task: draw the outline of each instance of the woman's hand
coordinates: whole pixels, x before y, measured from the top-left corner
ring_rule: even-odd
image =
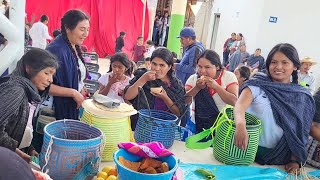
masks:
[[[212,88],[210,89],[215,89],[218,85],[218,83],[213,79],[209,77],[205,77],[204,80],[206,83],[207,87]]]
[[[197,78],[196,84],[196,88],[201,89],[202,89],[206,88],[207,84],[206,86],[206,81],[203,79],[199,78],[198,80]]]
[[[236,130],[234,136],[234,142],[237,147],[243,150],[245,150],[247,148],[248,142],[248,135],[245,124],[237,124],[236,126]]]
[[[156,72],[154,71],[149,71],[145,73],[144,73],[141,78],[143,81],[145,83],[149,81],[156,80]]]
[[[32,156],[39,157],[39,156],[38,152],[34,149],[33,149],[29,151],[29,154],[32,158]]]
[[[89,93],[87,89],[85,88],[87,87],[83,87],[81,91],[80,92],[83,96],[85,99],[89,96]]]
[[[77,109],[79,109],[81,107],[83,100],[84,102],[84,97],[81,93],[74,89],[73,88],[73,93],[72,97],[74,101],[75,101],[77,105]]]
[[[300,167],[298,163],[296,162],[291,162],[285,165],[285,171],[288,173],[294,174],[298,174],[299,176],[300,172]]]
[[[30,156],[27,154],[21,151],[20,149],[16,148],[16,151],[15,152],[23,159],[28,163],[31,161],[31,156]]]
[[[108,84],[112,85],[113,84],[119,81],[118,79],[121,77],[118,77],[118,75],[114,73],[110,74],[109,77]]]
[[[153,96],[157,97],[163,100],[167,98],[169,98],[165,90],[163,88],[162,91],[160,93],[150,92]]]

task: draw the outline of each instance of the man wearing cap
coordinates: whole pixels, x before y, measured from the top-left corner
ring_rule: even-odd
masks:
[[[196,70],[196,62],[197,60],[205,49],[203,45],[199,42],[196,41],[196,35],[194,30],[190,27],[185,27],[180,31],[180,35],[176,37],[179,38],[184,50],[183,51],[182,59],[181,59],[180,63],[175,63],[176,76],[181,80],[183,84],[185,84],[188,78],[193,74],[195,74]]]
[[[315,92],[315,78],[309,70],[310,70],[311,66],[316,64],[316,63],[312,58],[308,57],[304,57],[301,61],[301,67],[298,73],[298,81],[300,85],[304,86],[310,90],[311,94],[314,94]]]

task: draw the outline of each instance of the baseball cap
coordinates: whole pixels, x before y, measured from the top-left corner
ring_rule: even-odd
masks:
[[[194,29],[190,27],[186,27],[184,28],[180,31],[180,35],[178,36],[177,37],[177,38],[186,37],[196,37],[196,35]]]

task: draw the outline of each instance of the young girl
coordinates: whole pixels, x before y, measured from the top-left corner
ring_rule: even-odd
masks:
[[[239,67],[235,69],[234,73],[237,78],[239,85],[240,89],[242,87],[243,83],[249,79],[250,77],[250,75],[251,71],[249,67],[245,66],[239,66]]]
[[[304,164],[307,158],[307,151],[306,147],[308,142],[308,137],[312,121],[315,111],[315,104],[313,98],[308,90],[298,84],[298,79],[297,70],[301,67],[297,50],[290,44],[277,44],[270,52],[266,60],[267,74],[258,73],[251,79],[244,83],[240,97],[235,106],[234,113],[236,124],[235,141],[235,145],[242,149],[246,149],[248,142],[248,134],[246,129],[245,112],[249,112],[259,118],[262,122],[262,131],[260,135],[258,151],[256,157],[256,161],[261,164],[284,165],[287,172],[296,172],[299,168],[301,164]]]
[[[210,128],[213,124],[219,113],[226,104],[235,105],[238,95],[238,89],[239,89],[237,80],[234,74],[224,69],[222,65],[218,54],[211,50],[205,50],[203,54],[200,57],[197,62],[197,74],[191,75],[187,81],[185,87],[187,96],[193,96],[192,109],[192,117],[195,122],[196,126],[197,133],[201,132],[204,129]]]
[[[111,57],[110,64],[109,72],[105,74],[98,79],[98,81],[100,84],[100,89],[99,93],[107,96],[113,99],[119,100],[122,104],[124,101],[123,96],[122,98],[124,88],[129,84],[129,82],[130,78],[127,76],[131,76],[131,65],[126,54],[124,53],[118,53]]]

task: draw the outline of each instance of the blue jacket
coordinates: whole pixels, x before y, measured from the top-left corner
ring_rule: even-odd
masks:
[[[181,63],[176,64],[176,75],[182,82],[185,85],[186,82],[189,77],[196,72],[196,61],[205,50],[204,46],[199,42],[195,42],[195,43],[189,46],[184,49],[183,56],[180,62]]]
[[[57,69],[56,74],[53,80],[53,84],[64,87],[68,88],[72,88],[78,91],[78,85],[79,81],[78,76],[77,63],[75,58],[71,50],[65,40],[64,40],[60,34],[53,42],[48,45],[47,50],[52,53],[57,57],[59,64],[59,68]],[[76,102],[70,97],[60,97],[54,96],[54,100],[53,102],[55,113],[56,119],[78,119],[79,112],[76,106]]]

